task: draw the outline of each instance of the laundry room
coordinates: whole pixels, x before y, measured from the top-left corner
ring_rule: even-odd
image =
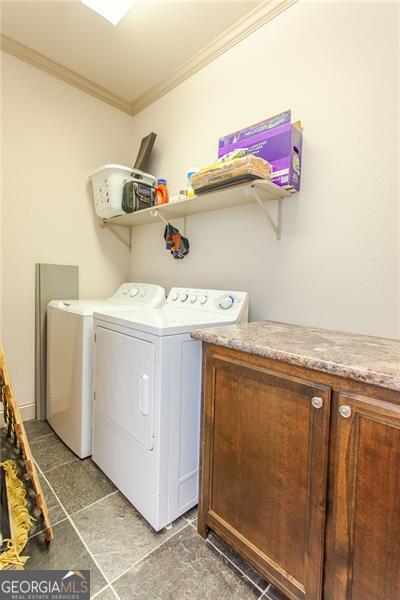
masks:
[[[400,2],[291,0],[1,0],[0,375],[0,599],[62,600],[296,600],[392,600],[400,596],[400,259]]]

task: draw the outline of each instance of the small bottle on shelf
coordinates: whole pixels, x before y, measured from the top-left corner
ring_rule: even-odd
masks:
[[[192,186],[192,180],[191,182],[192,177],[198,170],[199,169],[191,168],[187,173],[187,197],[190,198],[195,196],[195,194],[194,190]]]
[[[158,179],[157,183],[156,192],[156,205],[160,205],[165,204],[169,202],[169,196],[167,187],[167,183],[166,179]]]

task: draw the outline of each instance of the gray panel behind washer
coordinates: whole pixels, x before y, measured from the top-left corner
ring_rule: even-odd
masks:
[[[46,418],[46,372],[47,356],[46,352],[47,342],[47,329],[46,325],[47,307],[49,301],[56,299],[79,299],[79,267],[70,265],[58,265],[38,263],[35,266],[35,284],[36,288],[35,307],[35,387],[36,419],[43,420]]]

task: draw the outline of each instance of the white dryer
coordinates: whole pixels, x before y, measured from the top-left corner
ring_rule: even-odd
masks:
[[[201,342],[191,338],[191,331],[196,328],[244,322],[248,320],[248,294],[241,292],[173,288],[162,308],[134,310],[122,313],[94,313],[95,352],[95,386],[93,424],[93,459],[135,507],[157,531],[170,523],[197,503],[198,499],[201,375]]]
[[[50,425],[69,448],[82,459],[92,454],[92,410],[93,388],[93,310],[112,310],[122,311],[131,309],[132,307],[159,306],[165,302],[165,291],[161,286],[139,283],[123,283],[112,297],[102,300],[54,300],[49,303],[47,315],[47,419]]]

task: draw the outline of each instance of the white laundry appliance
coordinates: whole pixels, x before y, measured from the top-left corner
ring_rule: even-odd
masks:
[[[47,319],[47,394],[46,411],[49,424],[69,448],[82,459],[92,454],[93,352],[93,311],[111,309],[121,311],[127,310],[133,307],[160,306],[165,302],[165,291],[161,286],[139,283],[123,283],[111,298],[100,300],[53,300],[48,304]]]
[[[248,321],[248,294],[241,292],[172,288],[162,308],[137,310],[121,313],[94,313],[95,353],[95,385],[93,424],[93,459],[157,532],[198,503],[198,493],[201,378],[201,342],[191,338],[191,331],[196,328],[244,322]]]

